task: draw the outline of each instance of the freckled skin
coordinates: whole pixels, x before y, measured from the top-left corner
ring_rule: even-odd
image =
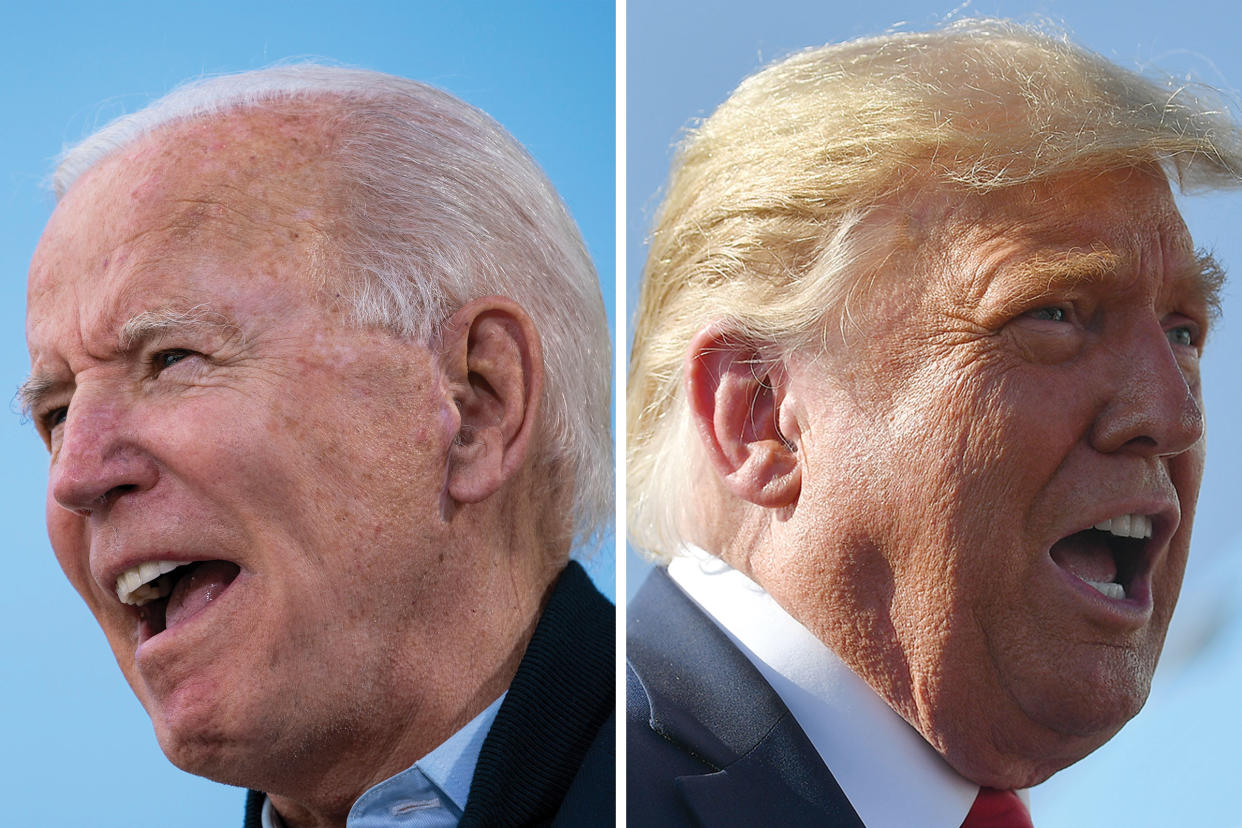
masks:
[[[342,823],[344,813],[364,788],[408,766],[481,710],[509,683],[538,614],[540,599],[561,563],[524,550],[536,548],[527,515],[539,513],[533,495],[446,507],[445,480],[459,416],[436,351],[385,332],[353,328],[340,307],[316,295],[307,263],[322,241],[332,176],[320,159],[332,141],[313,110],[297,115],[246,114],[166,128],[98,164],[70,189],[50,221],[31,264],[27,331],[33,371],[63,384],[48,402],[69,410],[53,434],[47,521],[57,559],[98,620],[129,683],[150,715],[162,748],[174,763],[191,772],[272,792],[291,825]],[[138,650],[136,620],[98,575],[108,562],[133,551],[235,561],[242,571],[206,625],[178,632],[177,644]],[[118,349],[118,328],[142,310],[202,303],[230,318],[238,335],[167,338],[128,353]],[[157,371],[150,357],[172,347],[189,355]],[[534,491],[525,469],[513,479],[514,491]]]
[[[1200,292],[1180,274],[1195,269],[1192,245],[1163,178],[1150,170],[1073,178],[981,196],[924,195],[910,209],[924,212],[932,229],[891,262],[878,282],[884,301],[860,300],[844,333],[823,356],[803,353],[790,359],[782,416],[794,417],[802,475],[797,504],[740,539],[726,556],[766,587],[792,614],[836,650],[965,777],[1001,788],[1029,786],[1082,757],[1111,737],[1143,705],[1180,587],[1204,459],[1198,349],[1170,342],[1169,329],[1191,322],[1205,333],[1208,314]],[[1153,567],[1151,616],[1133,627],[1104,620],[1087,610],[1049,557],[1049,547],[1099,511],[1140,495],[1176,502],[1181,523]],[[1118,269],[1071,291],[1033,292],[1021,266],[1040,256],[1095,250],[1117,254]],[[1047,321],[1037,310],[1050,305],[1068,309],[1065,322]],[[1015,295],[1037,295],[1030,307],[1014,307]]]

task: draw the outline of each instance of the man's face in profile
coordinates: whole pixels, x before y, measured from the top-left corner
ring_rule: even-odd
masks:
[[[790,556],[751,561],[756,576],[793,614],[840,652],[967,777],[1005,787],[1032,784],[1102,743],[1139,710],[1145,699],[1180,586],[1204,457],[1198,363],[1210,315],[1211,291],[1163,177],[1154,170],[1071,177],[982,196],[928,196],[910,206],[906,220],[915,241],[896,254],[844,323],[844,347],[793,358],[788,392],[798,411],[803,470],[799,505],[780,529]],[[1013,755],[1038,758],[1023,768],[1004,764]]]
[[[429,350],[380,331],[355,329],[345,308],[317,294],[311,264],[322,266],[327,174],[316,159],[321,137],[312,118],[250,114],[165,128],[99,163],[71,188],[50,222],[31,264],[28,324],[34,419],[51,452],[46,523],[59,562],[100,623],[124,674],[152,718],[161,746],[176,764],[207,776],[230,776],[243,759],[313,748],[344,734],[365,734],[370,702],[390,692],[394,653],[422,659],[459,562],[435,560],[445,451],[452,438],[442,407],[449,405]],[[153,569],[175,566],[164,584],[140,588]],[[431,669],[423,678],[431,685],[442,679]]]

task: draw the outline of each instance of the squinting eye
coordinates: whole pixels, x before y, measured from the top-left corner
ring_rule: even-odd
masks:
[[[1066,313],[1064,308],[1050,306],[1036,309],[1028,313],[1029,317],[1036,319],[1057,322],[1063,322],[1066,318]]]
[[[45,427],[49,432],[64,423],[67,416],[67,407],[62,406],[51,410],[42,417],[42,421]]]
[[[161,351],[154,354],[151,359],[153,367],[157,370],[163,370],[170,367],[192,355],[194,352],[184,349],[171,349],[169,350]]]
[[[1194,345],[1194,337],[1191,328],[1187,326],[1178,326],[1167,331],[1166,334],[1173,345],[1189,346]]]

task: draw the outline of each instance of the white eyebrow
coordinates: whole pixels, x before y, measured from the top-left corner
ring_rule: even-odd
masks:
[[[37,375],[29,378],[22,383],[18,388],[15,396],[21,416],[25,419],[31,419],[32,413],[44,397],[60,384],[56,380],[48,376]]]
[[[130,351],[145,341],[158,338],[180,330],[206,329],[224,333],[230,337],[240,334],[240,328],[226,316],[204,302],[184,310],[173,306],[152,309],[136,314],[123,324],[118,335],[118,345],[121,352]],[[74,385],[50,375],[36,375],[30,377],[19,386],[16,397],[22,417],[30,418],[33,412],[40,407],[44,398],[62,387]]]
[[[238,326],[223,314],[213,309],[210,305],[204,303],[185,309],[166,307],[144,311],[131,318],[122,325],[118,338],[121,351],[127,351],[143,341],[165,335],[176,330],[199,328],[217,329],[232,335],[239,333]]]

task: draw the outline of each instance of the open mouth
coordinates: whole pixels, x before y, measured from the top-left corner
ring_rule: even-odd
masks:
[[[119,601],[136,608],[143,627],[142,637],[146,639],[178,625],[202,611],[228,587],[241,571],[236,563],[219,560],[193,562],[151,561],[131,568],[118,576],[115,589]]]
[[[1105,597],[1116,600],[1136,598],[1136,586],[1142,573],[1146,570],[1148,558],[1147,551],[1153,532],[1152,519],[1147,515],[1129,514],[1103,521],[1092,528],[1078,532],[1060,540],[1051,547],[1050,554],[1056,564],[1090,586]]]

